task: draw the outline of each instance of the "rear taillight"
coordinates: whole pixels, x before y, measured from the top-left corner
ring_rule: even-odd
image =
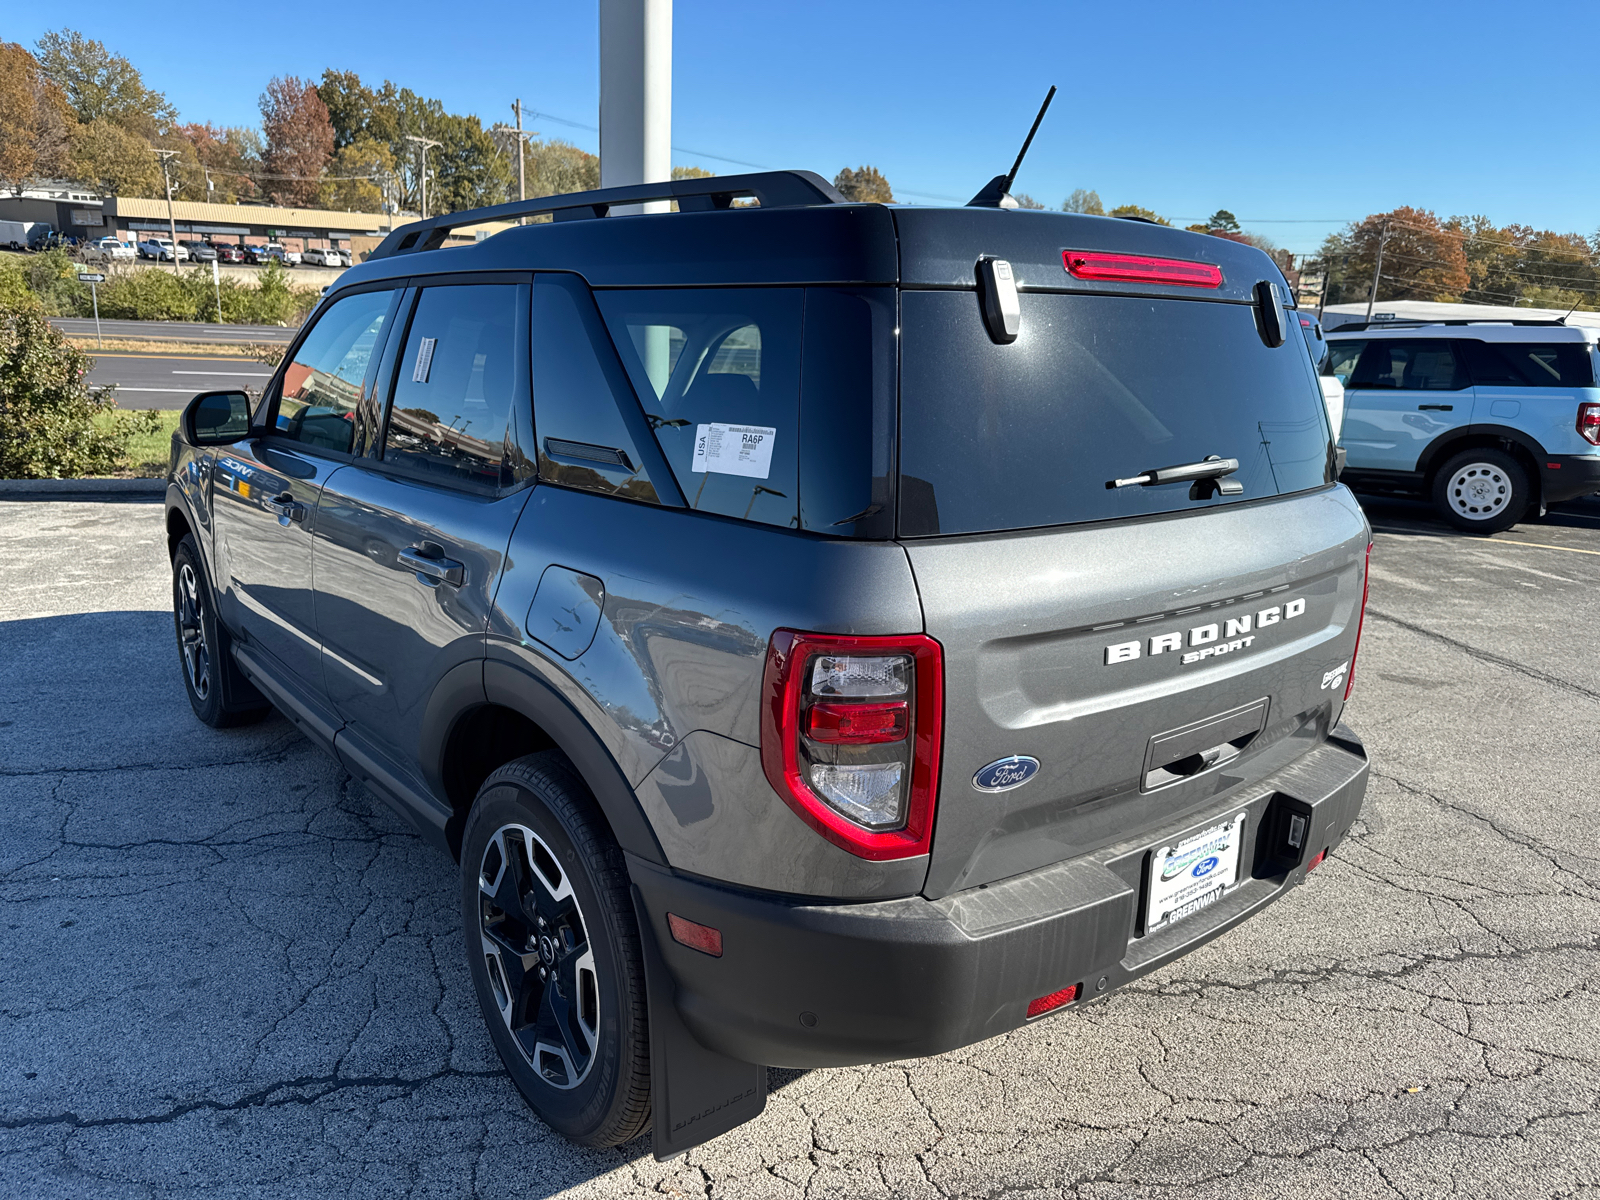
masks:
[[[937,786],[943,704],[942,649],[926,635],[848,637],[779,630],[771,638],[764,677],[761,749],[767,780],[790,807],[822,836],[852,853],[871,860],[896,859],[929,852]]]
[[[1223,281],[1222,269],[1212,264],[1131,254],[1065,250],[1063,254],[1064,268],[1076,278],[1099,281],[1141,282],[1207,288],[1219,288]]]
[[[1577,432],[1591,444],[1600,445],[1600,403],[1582,403],[1578,408],[1576,424]]]
[[[1356,669],[1356,662],[1359,650],[1369,591],[1371,543],[1368,543],[1363,571],[1363,590],[1355,645],[1352,651],[1344,698],[1347,702],[1352,692]]]

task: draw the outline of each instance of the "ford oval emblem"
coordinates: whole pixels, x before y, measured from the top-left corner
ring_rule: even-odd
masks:
[[[973,786],[982,792],[1002,792],[1021,786],[1030,780],[1039,770],[1040,762],[1031,756],[1011,756],[991,763],[978,770],[973,778]]]

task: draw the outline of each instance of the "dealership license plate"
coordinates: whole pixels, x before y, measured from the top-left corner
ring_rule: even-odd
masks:
[[[1145,921],[1146,934],[1157,931],[1217,901],[1237,883],[1246,815],[1242,811],[1229,821],[1207,828],[1175,844],[1158,848],[1152,860]]]

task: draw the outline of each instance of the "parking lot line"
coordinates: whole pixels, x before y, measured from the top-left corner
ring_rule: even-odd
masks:
[[[1596,556],[1600,556],[1600,551],[1542,543],[1538,543],[1492,537],[1481,539],[1468,539],[1463,536],[1459,539],[1498,545],[1514,545],[1576,553]],[[1413,536],[1434,538],[1451,536],[1421,531],[1391,529],[1373,526],[1373,532],[1398,536]]]

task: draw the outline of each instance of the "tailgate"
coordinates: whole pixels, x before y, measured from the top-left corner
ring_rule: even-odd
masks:
[[[905,543],[924,607],[926,631],[944,646],[946,702],[943,761],[927,895],[933,897],[1018,874],[1208,813],[1232,793],[1319,745],[1338,720],[1357,632],[1368,529],[1349,490],[1336,486],[1309,493],[1113,524]],[[980,790],[975,778],[985,767],[1012,756],[1036,758],[1038,772],[1021,784],[1003,769],[983,776],[1001,790]]]

